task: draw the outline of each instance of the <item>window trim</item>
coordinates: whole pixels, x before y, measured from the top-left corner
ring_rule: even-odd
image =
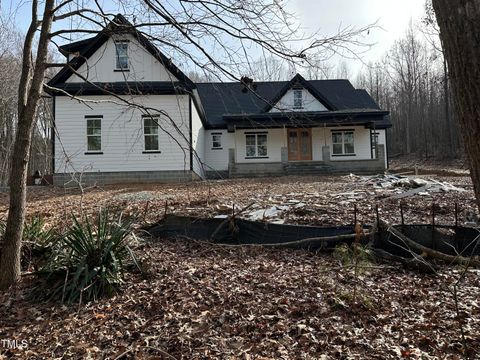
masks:
[[[129,52],[129,45],[130,41],[128,40],[115,40],[114,43],[115,50],[115,54],[114,61],[115,61],[114,72],[129,72],[130,70],[130,59],[128,54]],[[127,67],[123,68],[122,67],[118,67],[118,63],[119,55],[117,51],[117,44],[126,44],[127,48],[126,51]]]
[[[303,88],[294,88],[293,91],[293,104],[292,108],[297,110],[304,109],[304,103]],[[297,94],[300,93],[300,105],[296,105],[296,94]]]
[[[160,115],[143,115],[142,118],[142,123],[143,143],[143,149],[142,153],[144,154],[161,153],[160,146],[160,142],[159,133],[160,127],[158,123],[160,118]],[[156,119],[157,127],[158,131],[156,135],[152,134],[145,134],[145,120],[147,120],[148,119]],[[147,136],[156,136],[157,138],[157,144],[158,149],[154,150],[147,150],[146,148],[146,144],[145,137]]]
[[[86,155],[99,155],[103,154],[103,130],[102,132],[103,124],[102,126],[103,119],[103,115],[86,115],[84,116],[85,120],[85,145],[86,151],[83,153]],[[91,120],[100,120],[100,135],[89,135],[88,132],[88,122]],[[88,138],[93,136],[100,137],[100,149],[94,150],[89,150],[88,147]]]
[[[211,141],[212,147],[211,145],[211,150],[223,150],[222,140],[223,134],[224,133],[218,132],[214,132],[212,133],[211,134]],[[220,146],[216,147],[214,145],[214,136],[220,136],[220,141],[219,139]]]
[[[375,130],[370,130],[370,143],[371,157],[372,159],[376,159],[376,151],[378,147],[379,143],[380,132]]]
[[[334,157],[341,157],[356,156],[355,147],[355,130],[353,129],[343,129],[341,130],[331,130],[332,139],[332,149],[331,156]],[[344,135],[347,133],[351,133],[353,137],[353,148],[354,152],[352,153],[346,153],[345,150],[345,139]],[[342,153],[334,154],[334,144],[341,144],[339,143],[335,143],[333,142],[333,138],[334,134],[340,134],[338,133],[342,134],[342,144],[341,142],[342,148]]]
[[[244,133],[245,137],[245,159],[267,159],[269,158],[268,151],[268,132],[246,132]],[[266,139],[266,155],[258,155],[258,135],[265,135]],[[248,156],[247,153],[247,146],[253,146],[251,145],[247,145],[247,136],[253,136],[251,135],[255,136],[255,156]]]

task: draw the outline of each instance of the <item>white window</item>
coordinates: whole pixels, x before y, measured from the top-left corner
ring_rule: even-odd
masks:
[[[372,159],[375,158],[376,158],[376,152],[379,139],[379,132],[376,132],[372,131],[371,134],[371,155]]]
[[[263,157],[267,157],[267,133],[246,133],[246,157],[248,158]]]
[[[222,149],[222,140],[221,142],[222,133],[212,133],[212,149]]]
[[[87,152],[101,152],[101,117],[87,117],[86,120],[87,148]]]
[[[144,125],[143,130],[144,128],[144,148],[145,152],[159,152],[159,127],[158,125],[159,117],[144,117],[143,119]]]
[[[116,70],[128,70],[129,68],[128,47],[128,41],[117,41],[116,43],[115,41],[116,57]]]
[[[332,155],[355,155],[354,146],[354,131],[350,130],[348,131],[338,131],[332,132]]]
[[[302,109],[303,107],[303,90],[301,89],[294,89],[293,92],[294,97],[293,100],[294,101],[293,106],[294,109]]]

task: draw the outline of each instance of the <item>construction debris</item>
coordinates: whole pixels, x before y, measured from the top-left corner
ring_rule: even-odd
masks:
[[[441,182],[431,178],[423,178],[416,176],[386,175],[364,176],[357,176],[351,173],[349,177],[358,181],[364,184],[370,185],[377,189],[395,192],[390,196],[394,199],[399,199],[414,195],[416,194],[425,196],[431,193],[456,191],[459,192],[465,192],[465,189],[453,185],[447,182]],[[406,191],[405,189],[410,189]]]
[[[409,177],[397,175],[386,175],[364,176],[351,175],[332,177],[289,177],[270,179],[241,179],[183,184],[129,184],[85,189],[83,193],[79,190],[44,187],[28,192],[27,217],[41,216],[49,227],[63,227],[72,213],[96,214],[100,207],[111,206],[139,219],[139,226],[145,223],[154,223],[165,214],[172,214],[224,219],[234,214],[239,218],[265,222],[321,226],[353,224],[356,215],[357,221],[371,224],[375,219],[378,206],[380,218],[393,224],[401,223],[400,202],[402,202],[405,222],[429,223],[431,218],[432,203],[435,203],[437,221],[441,224],[453,224],[455,220],[455,203],[458,203],[458,220],[460,225],[478,220],[478,212],[470,179],[466,177]],[[0,194],[0,218],[5,219],[8,207],[8,194]],[[239,214],[240,210],[252,203],[248,210]]]

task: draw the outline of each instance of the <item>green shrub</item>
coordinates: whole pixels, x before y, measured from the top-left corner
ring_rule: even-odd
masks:
[[[33,216],[29,222],[25,222],[24,226],[22,239],[24,243],[32,243],[39,246],[48,246],[53,239],[55,235],[52,229],[45,230],[45,223],[43,219],[39,216]]]
[[[39,216],[35,216],[28,221],[25,221],[22,235],[21,264],[22,271],[35,271],[48,259],[52,245],[56,239],[56,235],[54,230],[46,228],[44,220]],[[6,222],[0,219],[0,253],[6,228]]]
[[[126,220],[121,214],[112,214],[105,210],[101,210],[93,224],[86,216],[82,223],[73,215],[73,225],[67,233],[60,237],[53,250],[52,257],[44,271],[47,275],[46,288],[50,290],[48,296],[52,298],[70,303],[95,300],[100,297],[112,295],[123,281],[125,267],[129,261],[134,263],[138,267],[135,257],[128,245],[129,236],[132,232],[131,221]]]
[[[350,267],[358,267],[360,270],[371,265],[372,258],[368,247],[361,245],[357,244],[353,244],[350,246],[346,244],[343,244],[336,247],[333,253],[334,258],[340,261],[343,266]]]

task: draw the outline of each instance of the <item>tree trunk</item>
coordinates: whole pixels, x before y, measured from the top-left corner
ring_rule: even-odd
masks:
[[[10,203],[6,229],[0,259],[0,289],[6,289],[19,280],[21,273],[20,262],[22,234],[25,217],[26,193],[26,180],[34,120],[42,90],[48,51],[49,38],[53,17],[54,0],[46,0],[41,29],[34,67],[32,68],[31,57],[33,37],[38,26],[37,19],[37,0],[32,2],[32,22],[26,36],[23,52],[22,74],[19,86],[18,119],[17,132],[14,145],[9,182],[10,190]]]
[[[450,84],[453,92],[455,108],[468,159],[478,207],[480,207],[480,81],[480,0],[433,0],[433,4],[440,30],[440,34],[448,65]]]
[[[456,155],[459,151],[455,149],[453,133],[453,128],[451,124],[450,109],[450,100],[449,91],[447,62],[444,56],[443,66],[444,76],[444,88],[445,110],[445,118],[447,126],[449,145],[450,154],[448,155],[451,157],[455,157],[456,159]]]

